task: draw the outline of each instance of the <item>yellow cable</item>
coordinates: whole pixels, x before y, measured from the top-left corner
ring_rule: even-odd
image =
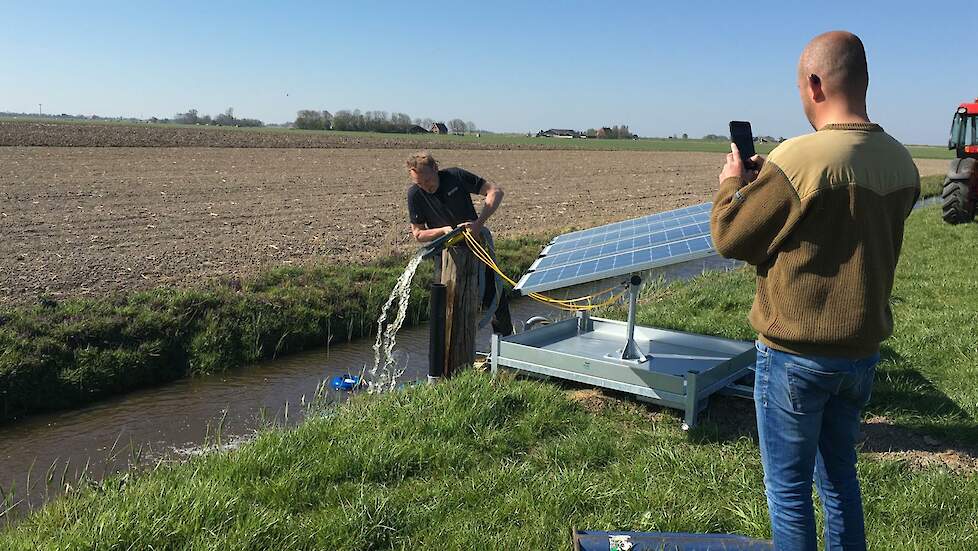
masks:
[[[591,300],[622,286],[618,285],[587,296],[573,299],[557,299],[533,292],[527,293],[529,297],[540,302],[545,303],[566,311],[588,311],[604,307],[614,303],[625,291],[624,287],[620,292],[612,294],[608,299],[594,305]],[[491,269],[512,287],[516,287],[516,282],[505,274],[496,264],[489,253],[475,238],[467,228],[463,233],[464,238],[470,249],[477,258]],[[586,305],[578,305],[577,303],[587,301]]]

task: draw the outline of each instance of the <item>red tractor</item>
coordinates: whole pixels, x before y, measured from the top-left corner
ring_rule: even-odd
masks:
[[[954,114],[948,148],[956,150],[956,159],[951,162],[942,192],[943,206],[943,219],[947,222],[953,224],[970,222],[975,217],[975,207],[978,202],[978,98],[972,103],[961,103]]]

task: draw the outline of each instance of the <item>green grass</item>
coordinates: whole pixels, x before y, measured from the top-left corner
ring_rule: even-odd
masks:
[[[241,293],[218,281],[193,289],[162,289],[90,299],[73,299],[60,302],[46,300],[34,305],[0,311],[0,422],[31,412],[73,407],[133,389],[158,384],[189,375],[217,372],[307,349],[324,347],[329,343],[372,335],[382,306],[408,259],[397,255],[361,266],[327,265],[276,268],[243,282]],[[500,264],[511,273],[522,273],[536,257],[547,238],[530,236],[499,241],[497,249]],[[431,262],[424,262],[417,273],[408,312],[407,325],[427,320]]]
[[[717,399],[693,432],[682,433],[679,413],[625,401],[601,399],[584,404],[556,385],[468,372],[447,383],[379,396],[360,396],[291,430],[272,429],[235,451],[210,454],[182,464],[161,466],[95,483],[54,502],[0,535],[0,547],[15,549],[165,549],[386,549],[390,548],[541,549],[568,548],[570,528],[712,532],[735,532],[757,537],[769,537],[761,471],[748,402]],[[911,431],[900,445],[916,450],[925,434],[951,447],[975,446],[978,409],[978,284],[977,225],[944,226],[935,207],[912,214],[893,296],[896,332],[885,344],[876,387],[867,415],[884,415],[900,430]],[[870,549],[973,549],[978,547],[978,474],[875,457],[863,453],[860,464]],[[752,298],[754,278],[749,270],[735,270],[652,289],[641,299],[641,323],[745,339],[754,336],[745,319]]]
[[[950,160],[955,158],[955,152],[944,147],[940,146],[916,145],[910,145],[906,147],[914,158],[923,159],[946,159]]]
[[[940,196],[943,186],[945,175],[933,175],[929,176],[921,177],[921,193],[920,198],[923,199]]]

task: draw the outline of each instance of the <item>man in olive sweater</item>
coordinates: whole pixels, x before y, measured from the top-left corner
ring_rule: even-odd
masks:
[[[857,478],[855,445],[862,409],[869,399],[881,342],[892,333],[893,323],[889,302],[906,219],[919,195],[919,174],[907,150],[868,118],[865,101],[868,79],[865,51],[859,38],[847,32],[831,32],[816,37],[804,49],[799,64],[798,84],[804,111],[816,132],[785,141],[765,159],[755,156],[745,168],[734,145],[722,171],[711,217],[711,230],[716,249],[722,256],[740,259],[756,266],[756,296],[748,319],[758,334],[754,398],[765,485],[775,547],[780,550],[816,549],[815,521],[811,496],[813,473],[824,511],[826,549],[865,549],[865,537],[861,497]]]

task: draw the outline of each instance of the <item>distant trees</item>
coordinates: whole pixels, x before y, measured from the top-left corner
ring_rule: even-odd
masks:
[[[457,134],[464,134],[466,130],[466,123],[462,120],[457,118],[449,121],[447,124],[448,127],[451,132]]]
[[[180,124],[197,124],[221,126],[254,127],[259,127],[264,126],[263,122],[257,119],[239,119],[234,117],[234,112],[233,107],[229,107],[225,113],[220,114],[213,118],[208,115],[199,115],[198,109],[190,109],[184,113],[177,113],[174,117],[172,122]],[[158,122],[168,122],[165,119]]]
[[[414,125],[430,130],[434,122],[432,118],[418,118],[412,119],[408,114],[400,112],[388,113],[384,111],[368,111],[362,112],[358,109],[351,110],[339,110],[332,114],[327,111],[305,110],[298,111],[294,124],[296,128],[315,130],[362,131],[389,133],[409,133]],[[447,123],[452,132],[461,133],[476,131],[477,126],[473,121],[466,122],[460,119],[454,119]]]
[[[588,128],[585,133],[588,138],[611,139],[628,139],[634,137],[626,125],[616,126],[610,127],[603,127],[599,129]]]
[[[191,109],[184,113],[177,113],[173,119],[175,123],[184,124],[198,124],[200,119],[199,118],[197,109]]]
[[[313,130],[326,130],[331,128],[332,116],[327,110],[320,111],[312,110],[299,110],[295,122],[295,127],[300,129]]]

